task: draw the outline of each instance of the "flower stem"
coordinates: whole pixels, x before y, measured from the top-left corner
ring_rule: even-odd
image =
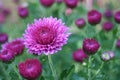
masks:
[[[18,76],[19,79],[22,80],[22,78],[19,74],[15,64],[14,62],[12,65],[14,71]]]
[[[50,66],[54,79],[54,80],[58,80],[55,68],[54,67],[52,62],[51,55],[48,55],[49,66]]]
[[[102,68],[104,64],[104,62],[102,62],[100,66],[93,77],[92,76],[92,80],[93,80],[100,71]]]
[[[89,57],[88,66],[88,80],[92,80],[91,77],[91,56]]]
[[[3,65],[0,61],[0,68],[5,76],[5,79],[7,80],[11,80],[11,78],[6,70],[5,71],[4,62]]]

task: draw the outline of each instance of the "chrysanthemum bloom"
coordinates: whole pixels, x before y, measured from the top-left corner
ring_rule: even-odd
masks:
[[[114,14],[114,18],[117,23],[120,23],[120,11],[118,11]]]
[[[75,61],[78,62],[83,62],[83,60],[88,58],[88,55],[86,54],[85,53],[82,49],[80,49],[76,50],[75,52],[73,52],[72,56]]]
[[[113,14],[111,10],[105,10],[104,15],[106,18],[110,18],[114,15]]]
[[[65,3],[67,7],[71,8],[75,8],[77,6],[78,2],[78,0],[64,0]]]
[[[111,22],[104,22],[102,26],[103,30],[108,31],[112,30],[113,26],[113,23]]]
[[[0,43],[4,43],[8,41],[8,35],[4,33],[0,33]]]
[[[116,47],[119,48],[120,48],[120,39],[118,39],[116,43]]]
[[[101,22],[101,17],[102,17],[101,13],[96,10],[92,10],[88,12],[88,20],[89,24],[94,25],[95,25]]]
[[[75,23],[78,28],[83,28],[84,27],[86,23],[84,19],[82,18],[77,18],[79,19],[75,20]]]
[[[3,49],[8,49],[13,51],[15,55],[17,55],[21,53],[22,53],[22,52],[24,48],[24,44],[22,39],[16,39],[11,42],[7,43],[6,43],[3,45],[2,46]]]
[[[102,60],[107,61],[113,58],[114,56],[114,52],[112,51],[106,51],[108,52],[103,52],[101,56]]]
[[[39,77],[42,72],[42,66],[38,59],[28,59],[24,62],[22,62],[18,64],[19,73],[25,78],[29,80],[33,80]]]
[[[83,44],[83,49],[86,53],[91,54],[93,54],[97,52],[100,46],[98,42],[99,41],[94,40],[96,39],[91,39],[87,38],[89,39],[84,39]]]
[[[48,7],[52,6],[55,1],[56,0],[39,0],[42,5],[46,7]]]
[[[0,53],[0,60],[4,62],[7,62],[13,59],[14,57],[14,52],[12,51],[7,49],[3,49]]]
[[[65,43],[66,45],[66,42],[70,33],[66,32],[68,31],[68,28],[63,24],[65,23],[62,23],[61,19],[57,20],[57,18],[49,17],[50,18],[45,18],[37,20],[35,20],[33,24],[29,24],[25,32],[24,37],[25,41],[24,42],[25,45],[28,49],[29,53],[32,53],[40,55],[40,54],[44,53],[45,55],[52,54],[58,51],[59,50],[61,50],[61,48]]]
[[[29,12],[27,8],[25,7],[23,7],[19,6],[18,9],[18,15],[22,18],[26,18],[28,16]]]

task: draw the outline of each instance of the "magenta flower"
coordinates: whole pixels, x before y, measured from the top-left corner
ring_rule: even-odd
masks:
[[[0,60],[4,62],[7,62],[13,59],[14,57],[14,52],[12,50],[4,49],[0,52]]]
[[[52,6],[55,1],[56,0],[39,0],[39,1],[43,6],[48,7]]]
[[[28,48],[28,52],[31,53],[37,54],[39,55],[43,53],[46,55],[55,53],[59,50],[61,50],[61,47],[65,44],[67,43],[68,37],[71,34],[67,32],[68,30],[68,28],[63,24],[65,23],[62,23],[61,19],[57,20],[57,18],[49,17],[50,18],[45,18],[37,20],[34,20],[34,23],[30,25],[30,23],[28,26],[26,30],[24,35],[23,35],[25,39],[25,42],[24,43],[27,48]]]
[[[18,67],[19,71],[20,74],[25,78],[29,80],[33,80],[39,77],[39,76],[42,72],[42,66],[40,62],[38,61],[40,60],[34,59],[28,59],[24,62],[19,63]]]
[[[29,12],[27,8],[25,7],[19,6],[18,9],[18,15],[22,18],[26,18],[29,14]]]
[[[21,53],[22,53],[22,52],[24,48],[24,44],[22,39],[16,39],[11,42],[7,43],[3,45],[2,46],[3,49],[8,49],[13,51],[15,55],[17,55]]]
[[[8,41],[8,35],[5,33],[0,33],[0,43],[4,43]]]
[[[91,54],[95,54],[98,50],[100,46],[100,45],[97,40],[96,40],[92,38],[86,38],[85,40],[84,38],[83,45],[83,49],[86,53]]]
[[[73,52],[72,56],[75,61],[77,62],[81,62],[82,63],[84,59],[87,59],[88,57],[88,55],[82,50],[84,49],[80,49],[76,50],[75,52]]]

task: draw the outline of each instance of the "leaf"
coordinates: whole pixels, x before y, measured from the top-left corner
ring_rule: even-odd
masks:
[[[75,68],[75,66],[73,65],[68,69],[63,70],[63,71],[60,76],[61,80],[63,80],[63,79],[68,77],[69,76],[74,72]]]

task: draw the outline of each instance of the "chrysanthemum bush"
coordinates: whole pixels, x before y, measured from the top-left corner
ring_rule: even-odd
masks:
[[[23,6],[19,3],[17,3],[18,6],[16,10],[17,14],[20,18],[17,23],[11,23],[9,20],[1,24],[0,29],[1,29],[0,38],[0,43],[1,47],[0,54],[0,80],[119,80],[119,76],[120,72],[119,69],[120,63],[119,65],[120,51],[120,32],[119,21],[120,23],[119,14],[119,10],[114,12],[110,9],[99,8],[95,3],[92,10],[88,10],[85,8],[84,1],[82,2],[78,0],[57,0],[59,1],[53,0],[37,0],[39,1],[29,2],[27,7]]]

